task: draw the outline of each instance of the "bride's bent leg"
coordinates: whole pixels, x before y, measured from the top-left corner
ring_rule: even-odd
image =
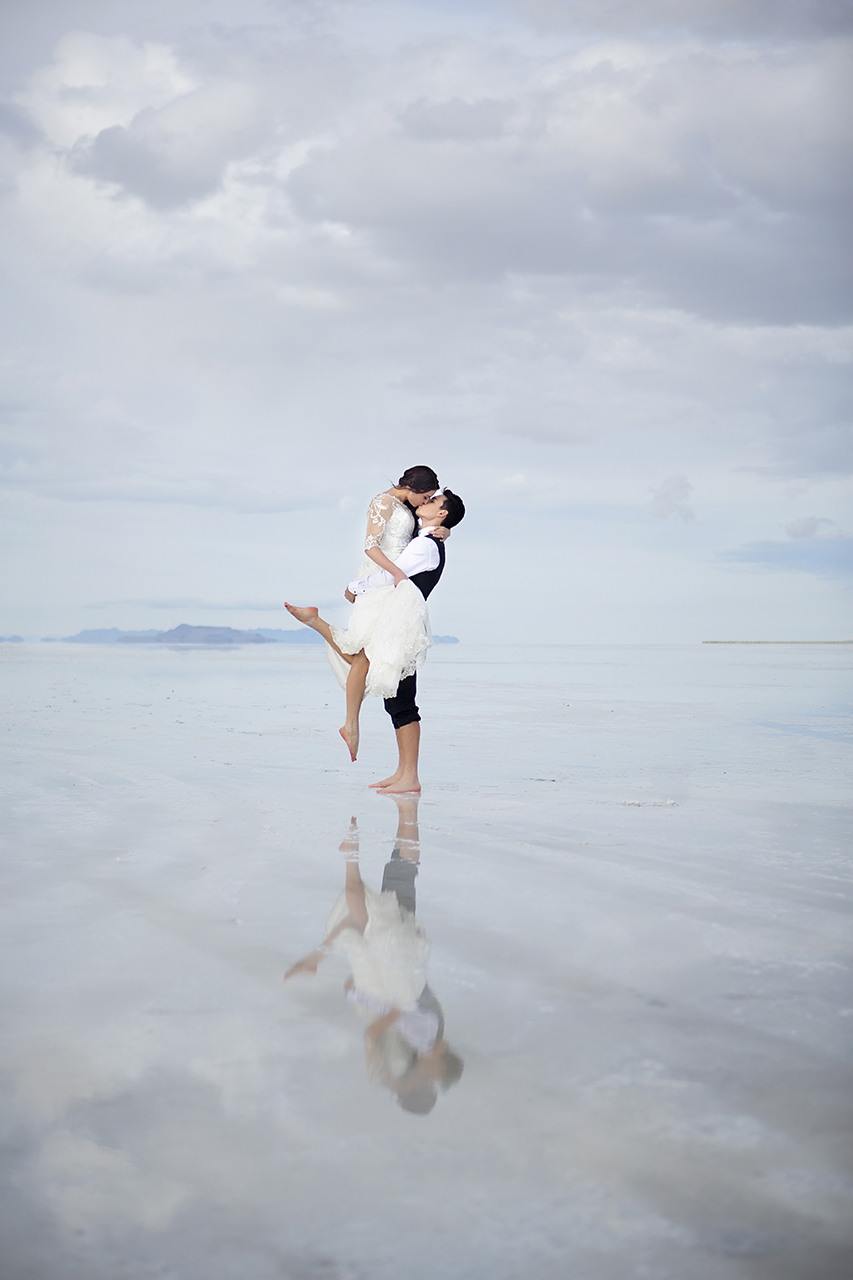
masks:
[[[349,665],[352,661],[352,655],[345,654],[338,647],[334,640],[329,624],[320,618],[316,607],[299,607],[285,603],[285,607],[290,614],[305,625],[318,632],[323,638]]]
[[[352,928],[363,934],[368,920],[368,916],[363,882],[361,878],[357,855],[347,857],[345,865],[345,900],[348,912],[340,922],[324,936],[323,942],[324,946],[330,945],[344,929]]]
[[[352,657],[346,685],[346,722],[339,732],[349,748],[353,762],[357,756],[359,737],[359,713],[365,694],[366,681],[370,663],[363,650]]]
[[[347,861],[346,866],[345,895],[348,912],[347,925],[354,928],[363,934],[368,920],[368,916],[363,882],[361,878],[358,863],[354,861]]]

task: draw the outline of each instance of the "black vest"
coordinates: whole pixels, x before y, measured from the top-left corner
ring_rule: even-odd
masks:
[[[411,575],[410,579],[418,588],[426,599],[437,584],[443,572],[445,564],[445,549],[443,541],[434,538],[439,554],[439,563],[436,568]]]

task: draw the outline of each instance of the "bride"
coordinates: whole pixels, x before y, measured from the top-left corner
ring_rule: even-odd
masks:
[[[364,551],[368,559],[360,565],[355,576],[361,578],[383,569],[393,577],[393,585],[358,595],[346,630],[330,625],[320,618],[317,607],[298,607],[285,602],[286,609],[301,622],[319,632],[326,640],[327,654],[335,674],[346,693],[346,722],[339,731],[355,762],[359,743],[359,711],[365,695],[393,697],[401,680],[420,667],[431,644],[425,598],[395,562],[415,534],[416,521],[413,512],[431,499],[439,487],[438,477],[430,467],[418,466],[407,469],[394,486],[370,500]],[[433,536],[446,537],[444,529],[438,529]]]

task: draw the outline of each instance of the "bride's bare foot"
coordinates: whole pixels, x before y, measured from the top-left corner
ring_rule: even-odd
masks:
[[[318,617],[318,607],[304,607],[294,606],[285,601],[285,608],[294,617],[305,625],[312,626]]]
[[[339,847],[339,851],[350,857],[354,856],[356,860],[358,859],[359,845],[359,835],[357,823],[357,819],[354,815],[350,821],[349,827]]]
[[[343,738],[350,752],[352,762],[356,761],[359,742],[359,733],[358,728],[352,729],[345,725],[339,729],[340,736]]]
[[[401,775],[400,775],[399,771],[387,779],[369,784],[370,789],[386,788],[396,783]]]
[[[397,795],[405,793],[420,793],[421,787],[417,775],[408,775],[404,774],[398,778],[390,781],[389,784],[382,788],[378,793],[382,795]]]

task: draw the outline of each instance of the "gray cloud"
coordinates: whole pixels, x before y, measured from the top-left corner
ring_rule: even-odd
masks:
[[[246,612],[256,611],[281,613],[284,605],[280,602],[260,602],[254,601],[232,602],[212,602],[192,597],[184,597],[172,599],[116,599],[86,603],[82,608],[101,610],[117,606],[140,606],[154,610],[197,609],[219,612],[229,612],[233,611]]]
[[[570,275],[597,290],[627,281],[661,301],[709,316],[775,322],[834,321],[851,313],[851,276],[845,212],[849,188],[846,116],[850,62],[840,52],[820,46],[780,61],[769,52],[747,63],[730,53],[675,46],[664,56],[647,48],[631,54],[604,48],[590,60],[556,60],[546,86],[519,64],[514,109],[510,100],[415,99],[401,114],[402,132],[378,117],[358,133],[314,149],[287,181],[287,189],[303,219],[345,224],[366,234],[381,252],[426,270],[498,277],[510,272]],[[803,89],[817,75],[821,84],[804,105]]]
[[[127,128],[116,124],[101,131],[91,142],[79,142],[70,156],[74,171],[117,185],[142,198],[155,209],[170,210],[215,192],[220,186],[228,163],[251,152],[266,127],[257,116],[257,105],[250,86],[215,83],[180,97],[159,110],[142,110]]]
[[[785,527],[785,531],[791,538],[813,538],[819,535],[823,527],[830,527],[835,523],[827,518],[808,516],[789,522]]]
[[[22,147],[31,147],[43,141],[43,134],[33,122],[26,111],[17,104],[9,102],[0,102],[0,132],[12,139]]]
[[[467,102],[457,96],[449,101],[432,103],[422,100],[410,104],[399,116],[399,122],[404,134],[413,139],[430,140],[475,140],[498,137],[504,134],[509,119],[515,108],[513,100],[489,99]]]
[[[794,542],[766,541],[755,541],[722,553],[720,559],[724,562],[758,566],[771,571],[796,571],[832,578],[848,577],[853,573],[853,538],[846,536],[831,538],[817,538]]]
[[[695,513],[689,501],[693,486],[684,475],[673,475],[666,478],[657,488],[652,490],[652,499],[648,509],[655,519],[664,520],[671,515],[678,515],[686,524],[695,521]]]
[[[549,29],[571,27],[620,34],[667,30],[688,31],[718,39],[737,37],[809,38],[838,35],[853,29],[853,16],[846,0],[640,0],[512,0],[515,7],[537,24]]]
[[[72,157],[71,163],[76,172],[119,185],[129,192],[143,198],[156,209],[170,209],[210,193],[220,185],[223,164],[198,165],[187,167],[160,154],[143,138],[120,126],[113,126],[101,132],[91,144],[80,146]]]
[[[322,508],[327,503],[316,495],[290,495],[286,475],[265,484],[223,475],[197,476],[188,465],[185,473],[174,477],[137,475],[131,465],[122,475],[106,473],[102,476],[74,475],[75,466],[72,462],[67,468],[56,467],[57,474],[46,476],[38,465],[27,475],[18,476],[11,471],[1,477],[6,486],[28,492],[36,491],[55,500],[64,502],[127,503],[149,506],[175,505],[197,508],[221,508],[236,512],[263,514],[280,514]]]

